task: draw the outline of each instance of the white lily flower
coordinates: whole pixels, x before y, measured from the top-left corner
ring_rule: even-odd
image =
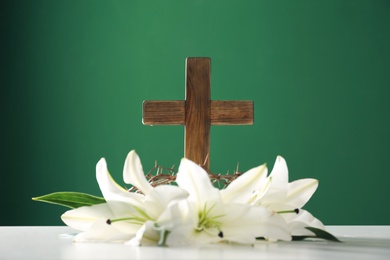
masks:
[[[293,235],[313,235],[312,232],[303,227],[313,227],[321,229],[325,229],[324,225],[319,220],[315,218],[308,212],[301,209],[309,200],[316,190],[318,186],[318,180],[314,179],[302,179],[294,181],[290,183],[288,181],[288,170],[286,162],[281,156],[278,156],[276,160],[272,171],[268,178],[270,180],[268,188],[263,193],[259,193],[254,201],[255,204],[263,206],[276,212],[283,213],[281,215],[287,222]]]
[[[108,171],[106,162],[103,157],[96,165],[96,177],[106,203],[82,207],[65,212],[61,218],[69,226],[77,230],[83,231],[75,237],[75,241],[97,241],[101,242],[116,241],[128,242],[125,244],[138,246],[142,244],[175,245],[186,243],[194,244],[213,243],[224,241],[247,244],[252,244],[258,236],[270,240],[291,240],[292,236],[309,236],[315,234],[305,227],[325,229],[322,223],[308,212],[301,209],[314,193],[318,185],[318,181],[314,179],[302,179],[289,183],[287,165],[284,159],[278,156],[271,174],[267,178],[267,168],[265,164],[251,169],[232,182],[226,189],[220,190],[213,186],[206,171],[201,167],[188,159],[182,158],[176,180],[178,186],[164,185],[154,187],[146,180],[142,167],[141,161],[135,151],[130,151],[126,158],[123,173],[124,182],[135,186],[140,193],[130,192],[116,183]]]
[[[180,237],[187,237],[191,242],[198,243],[210,243],[222,241],[228,241],[240,243],[254,243],[256,237],[272,237],[272,239],[290,240],[291,238],[287,225],[280,216],[265,208],[260,206],[252,206],[247,204],[224,202],[221,195],[221,191],[212,186],[207,173],[203,168],[191,161],[184,158],[181,162],[176,181],[178,185],[190,194],[186,200],[189,208],[186,213],[193,215],[187,218],[192,221],[192,230],[190,235],[183,235]],[[237,192],[241,191],[245,193],[247,192],[245,188],[250,185],[247,181],[238,182],[231,189]],[[256,169],[253,174],[256,175],[262,175],[263,169]],[[227,191],[224,197],[229,197],[234,191]]]
[[[147,182],[143,172],[141,163],[137,154],[131,150],[126,159],[123,175],[126,183],[136,186],[143,194],[129,192],[114,181],[107,169],[107,165],[105,159],[101,159],[96,166],[96,175],[99,186],[106,201],[106,203],[85,207],[81,207],[67,212],[62,215],[62,220],[68,225],[76,229],[84,232],[77,235],[75,241],[116,241],[122,239],[127,240],[139,234],[139,230],[147,223],[156,221],[164,211],[169,204],[176,200],[185,198],[188,194],[178,187],[166,185],[162,185],[154,188]],[[151,239],[156,239],[156,237],[151,237]]]

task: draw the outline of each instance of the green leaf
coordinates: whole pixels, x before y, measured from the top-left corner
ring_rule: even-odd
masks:
[[[49,194],[33,198],[32,199],[32,200],[55,204],[71,208],[76,208],[84,206],[89,206],[97,204],[105,203],[106,202],[104,198],[84,193],[76,192],[57,192]]]
[[[311,231],[316,235],[314,236],[293,236],[292,239],[294,241],[305,240],[303,239],[310,238],[316,238],[323,239],[335,242],[342,242],[334,236],[328,232],[324,230],[312,227],[304,227],[307,229]]]

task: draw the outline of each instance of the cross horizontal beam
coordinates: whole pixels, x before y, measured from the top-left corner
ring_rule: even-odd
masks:
[[[253,101],[235,101],[213,100],[211,102],[211,110],[210,121],[211,125],[251,125],[254,121],[253,113],[254,109],[254,105]],[[185,100],[179,100],[175,101],[143,101],[143,124],[148,125],[185,125]]]

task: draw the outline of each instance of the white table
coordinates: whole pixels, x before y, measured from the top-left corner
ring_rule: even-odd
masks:
[[[241,259],[354,259],[390,259],[390,226],[327,226],[328,230],[344,242],[342,243],[323,241],[279,242],[275,243],[262,242],[253,246],[231,246],[222,244],[199,247],[180,247],[172,248],[150,247],[132,247],[121,244],[95,243],[73,243],[71,235],[74,231],[67,227],[0,227],[0,260],[27,259],[31,260],[36,259],[44,260],[67,259],[71,260],[86,259],[102,259],[106,260],[115,259]]]

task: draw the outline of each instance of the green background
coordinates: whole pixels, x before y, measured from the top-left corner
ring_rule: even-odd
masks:
[[[312,1],[67,1],[31,1],[1,1],[1,24],[1,204],[0,225],[61,225],[60,216],[66,208],[32,201],[33,197],[56,191],[82,191],[101,196],[95,177],[95,165],[101,157],[105,157],[113,177],[121,184],[124,159],[130,150],[135,149],[141,158],[145,171],[153,167],[155,159],[162,166],[178,165],[183,154],[183,126],[144,126],[141,122],[143,100],[157,100],[184,99],[185,57],[207,56],[212,59],[212,100],[253,100],[255,104],[255,124],[251,126],[218,126],[211,129],[211,168],[213,172],[233,172],[238,162],[241,172],[265,162],[272,168],[276,156],[281,155],[287,160],[291,180],[309,177],[320,179],[319,188],[305,208],[328,225],[344,224],[390,224],[389,184],[390,105],[390,0]]]

